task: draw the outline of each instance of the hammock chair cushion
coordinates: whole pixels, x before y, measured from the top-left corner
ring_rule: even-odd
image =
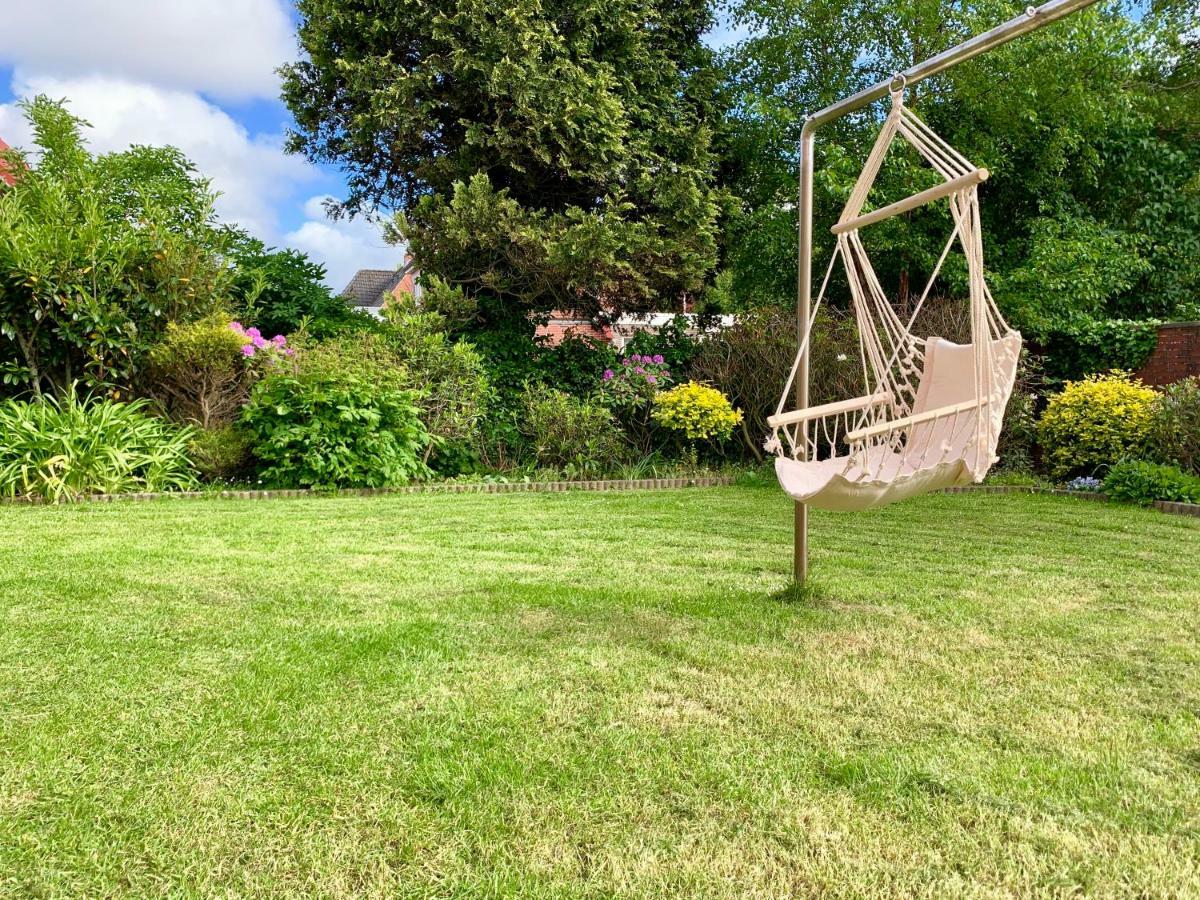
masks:
[[[817,508],[840,511],[859,511],[895,502],[933,490],[968,484],[980,480],[994,460],[995,445],[985,447],[986,458],[980,459],[977,427],[955,428],[953,420],[944,417],[912,426],[903,447],[897,450],[885,445],[870,446],[858,461],[843,454],[811,462],[779,456],[774,464],[780,485],[793,498]],[[976,398],[974,348],[931,336],[926,342],[925,359],[913,409],[914,414],[930,412]],[[988,413],[992,421],[991,434],[997,435],[1013,385],[1021,346],[1021,335],[1013,332],[992,342],[993,364]],[[936,451],[936,461],[929,462],[931,449]]]

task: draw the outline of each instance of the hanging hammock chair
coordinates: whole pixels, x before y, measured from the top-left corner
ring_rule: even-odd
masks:
[[[981,481],[993,463],[1004,412],[1012,391],[1022,339],[1002,318],[984,279],[978,189],[989,173],[969,162],[905,107],[902,90],[891,92],[892,108],[833,231],[837,242],[775,414],[766,421],[773,430],[764,447],[776,453],[776,473],[783,489],[797,500],[817,508],[848,511],[877,507],[938,489]],[[861,228],[941,199],[948,201],[954,228],[907,323],[901,320],[885,296],[860,237]],[[861,354],[865,396],[788,412],[784,411],[836,263],[845,267]],[[965,257],[969,287],[971,344],[960,345],[936,336],[917,337],[911,329],[945,260],[957,241]],[[944,183],[865,214],[861,211],[895,137],[903,137],[942,178]]]

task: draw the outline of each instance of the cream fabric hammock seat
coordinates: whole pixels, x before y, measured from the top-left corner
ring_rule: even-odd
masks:
[[[766,420],[773,431],[764,446],[777,454],[776,472],[782,488],[795,499],[818,508],[851,511],[879,506],[942,488],[981,481],[993,463],[1005,408],[1013,388],[1022,339],[1001,316],[984,279],[978,186],[989,174],[963,157],[904,106],[902,92],[892,92],[892,107],[847,203],[833,229],[837,242],[775,414]],[[882,290],[859,235],[860,229],[922,205],[947,200],[954,226],[926,286],[907,321],[901,320]],[[859,340],[865,396],[784,412],[836,263],[845,267]],[[959,345],[937,336],[915,336],[911,329],[949,253],[957,244],[965,256],[969,287],[971,344]],[[862,208],[895,137],[904,138],[943,179],[942,184],[863,215]]]

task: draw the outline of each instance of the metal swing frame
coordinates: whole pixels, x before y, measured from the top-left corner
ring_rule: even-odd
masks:
[[[837,120],[886,96],[894,89],[908,87],[1091,5],[1098,0],[1051,0],[1040,6],[1027,8],[1023,14],[909,68],[890,79],[858,92],[809,116],[802,128],[800,144],[799,234],[797,319],[799,341],[804,342],[811,312],[812,290],[813,202],[814,151],[816,131],[820,126]],[[805,504],[796,502],[794,513],[794,539],[793,572],[796,583],[803,583],[808,577],[808,510]],[[806,347],[800,361],[794,387],[796,410],[805,410],[809,405],[809,351]],[[897,203],[878,212],[897,213]]]

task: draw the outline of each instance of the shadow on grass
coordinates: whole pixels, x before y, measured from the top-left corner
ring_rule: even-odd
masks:
[[[802,583],[792,582],[782,589],[770,595],[769,599],[776,602],[791,605],[796,605],[819,609],[827,609],[840,602],[838,597],[827,587],[819,582],[810,579]]]

